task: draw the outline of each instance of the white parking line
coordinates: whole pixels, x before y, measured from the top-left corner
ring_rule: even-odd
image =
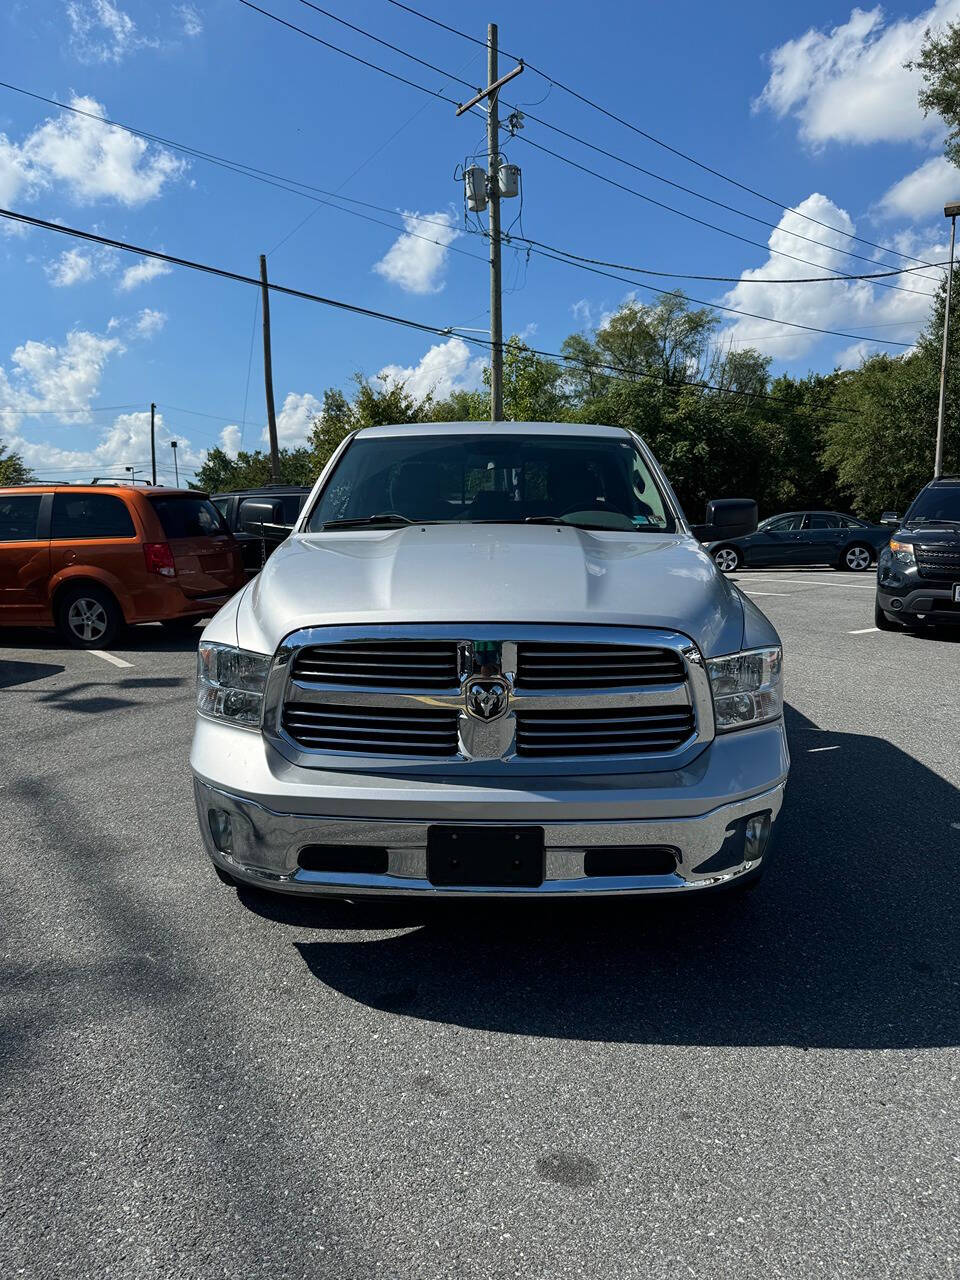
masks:
[[[105,651],[97,650],[88,650],[88,652],[120,668],[132,668],[134,664]]]
[[[786,579],[777,574],[771,574],[755,573],[745,579],[741,577],[734,579],[740,586],[745,581],[764,579],[773,582],[803,586],[811,589],[818,587],[844,588],[849,587],[855,589],[875,591],[875,583],[866,584],[843,581],[828,581],[821,579]]]
[[[849,631],[848,634],[853,635],[859,635],[879,632],[879,628],[875,626],[861,629]]]
[[[798,593],[794,592],[777,592],[759,591],[746,587],[740,589],[751,596],[790,596]]]

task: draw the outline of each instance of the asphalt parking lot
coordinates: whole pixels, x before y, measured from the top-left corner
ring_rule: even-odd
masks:
[[[188,771],[195,645],[143,628],[106,658],[62,649],[45,633],[0,633],[0,724],[3,736],[0,1091],[0,1276],[40,1278],[465,1277],[939,1277],[960,1275],[960,966],[957,947],[960,912],[960,634],[885,634],[873,630],[873,575],[773,569],[736,575],[783,634],[793,769],[775,859],[760,890],[744,899],[575,905],[413,907],[287,902],[222,887],[205,861],[196,831]]]

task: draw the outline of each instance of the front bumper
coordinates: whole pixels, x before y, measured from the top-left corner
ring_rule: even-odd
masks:
[[[903,620],[921,618],[929,622],[960,625],[960,604],[953,601],[953,583],[925,581],[913,576],[900,587],[878,582],[877,601],[879,608],[890,617]]]
[[[747,857],[744,834],[750,817],[767,815],[771,834],[781,807],[790,760],[782,721],[720,737],[684,769],[651,774],[524,777],[508,785],[482,778],[403,776],[323,771],[292,765],[257,734],[202,719],[198,720],[191,758],[199,823],[206,850],[214,862],[242,882],[284,892],[322,895],[383,895],[447,897],[546,897],[688,892],[723,885],[758,869],[763,855]],[[482,826],[494,841],[499,827],[525,825],[543,827],[546,847],[545,879],[539,887],[434,886],[427,877],[427,829],[435,823]],[[585,854],[598,848],[642,851],[653,847],[674,850],[675,869],[667,874],[586,875]],[[297,861],[303,847],[321,846],[386,849],[386,872],[304,870]],[[229,838],[225,839],[222,814],[229,816]]]

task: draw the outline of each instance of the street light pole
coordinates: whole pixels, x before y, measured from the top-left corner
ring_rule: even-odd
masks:
[[[170,445],[173,451],[173,455],[175,470],[175,479],[176,487],[179,488],[179,481],[177,457],[177,452],[178,442],[175,440],[171,440]]]
[[[944,209],[944,216],[951,219],[951,230],[949,260],[945,303],[943,340],[939,395],[937,431],[935,455],[934,479],[940,478],[943,470],[943,457],[947,371],[950,311],[955,243],[956,217],[960,212],[960,202],[946,205]]]
[[[136,468],[131,466],[125,466],[125,471],[131,473],[131,482],[135,487],[136,481]]]

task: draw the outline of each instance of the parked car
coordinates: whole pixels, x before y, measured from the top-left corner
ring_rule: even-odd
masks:
[[[212,494],[211,500],[221,513],[227,525],[240,545],[248,576],[258,573],[269,556],[290,533],[311,490],[309,486],[271,485],[260,489],[240,490]]]
[[[866,572],[890,537],[890,529],[882,525],[872,524],[845,513],[822,511],[803,511],[776,515],[761,522],[754,533],[738,538],[726,538],[708,544],[708,551],[722,572],[731,573],[743,567],[822,564],[853,571]]]
[[[193,491],[126,486],[34,485],[0,489],[0,626],[55,626],[67,643],[84,649],[110,646],[121,624],[161,621],[168,630],[184,631],[218,610],[246,581],[239,547],[206,494]]]
[[[928,624],[960,624],[960,476],[949,476],[930,482],[916,497],[901,521],[893,512],[888,517],[892,530],[889,545],[879,554],[875,616],[877,628],[885,631]]]
[[[199,644],[196,727],[191,756],[201,837],[221,879],[295,894],[540,896],[684,893],[750,885],[760,875],[790,766],[783,721],[781,643],[770,621],[718,569],[690,529],[663,473],[641,439],[625,428],[523,423],[377,426],[349,436],[322,473],[295,529],[252,583],[208,624]],[[711,505],[715,521],[743,525],[744,501]]]

